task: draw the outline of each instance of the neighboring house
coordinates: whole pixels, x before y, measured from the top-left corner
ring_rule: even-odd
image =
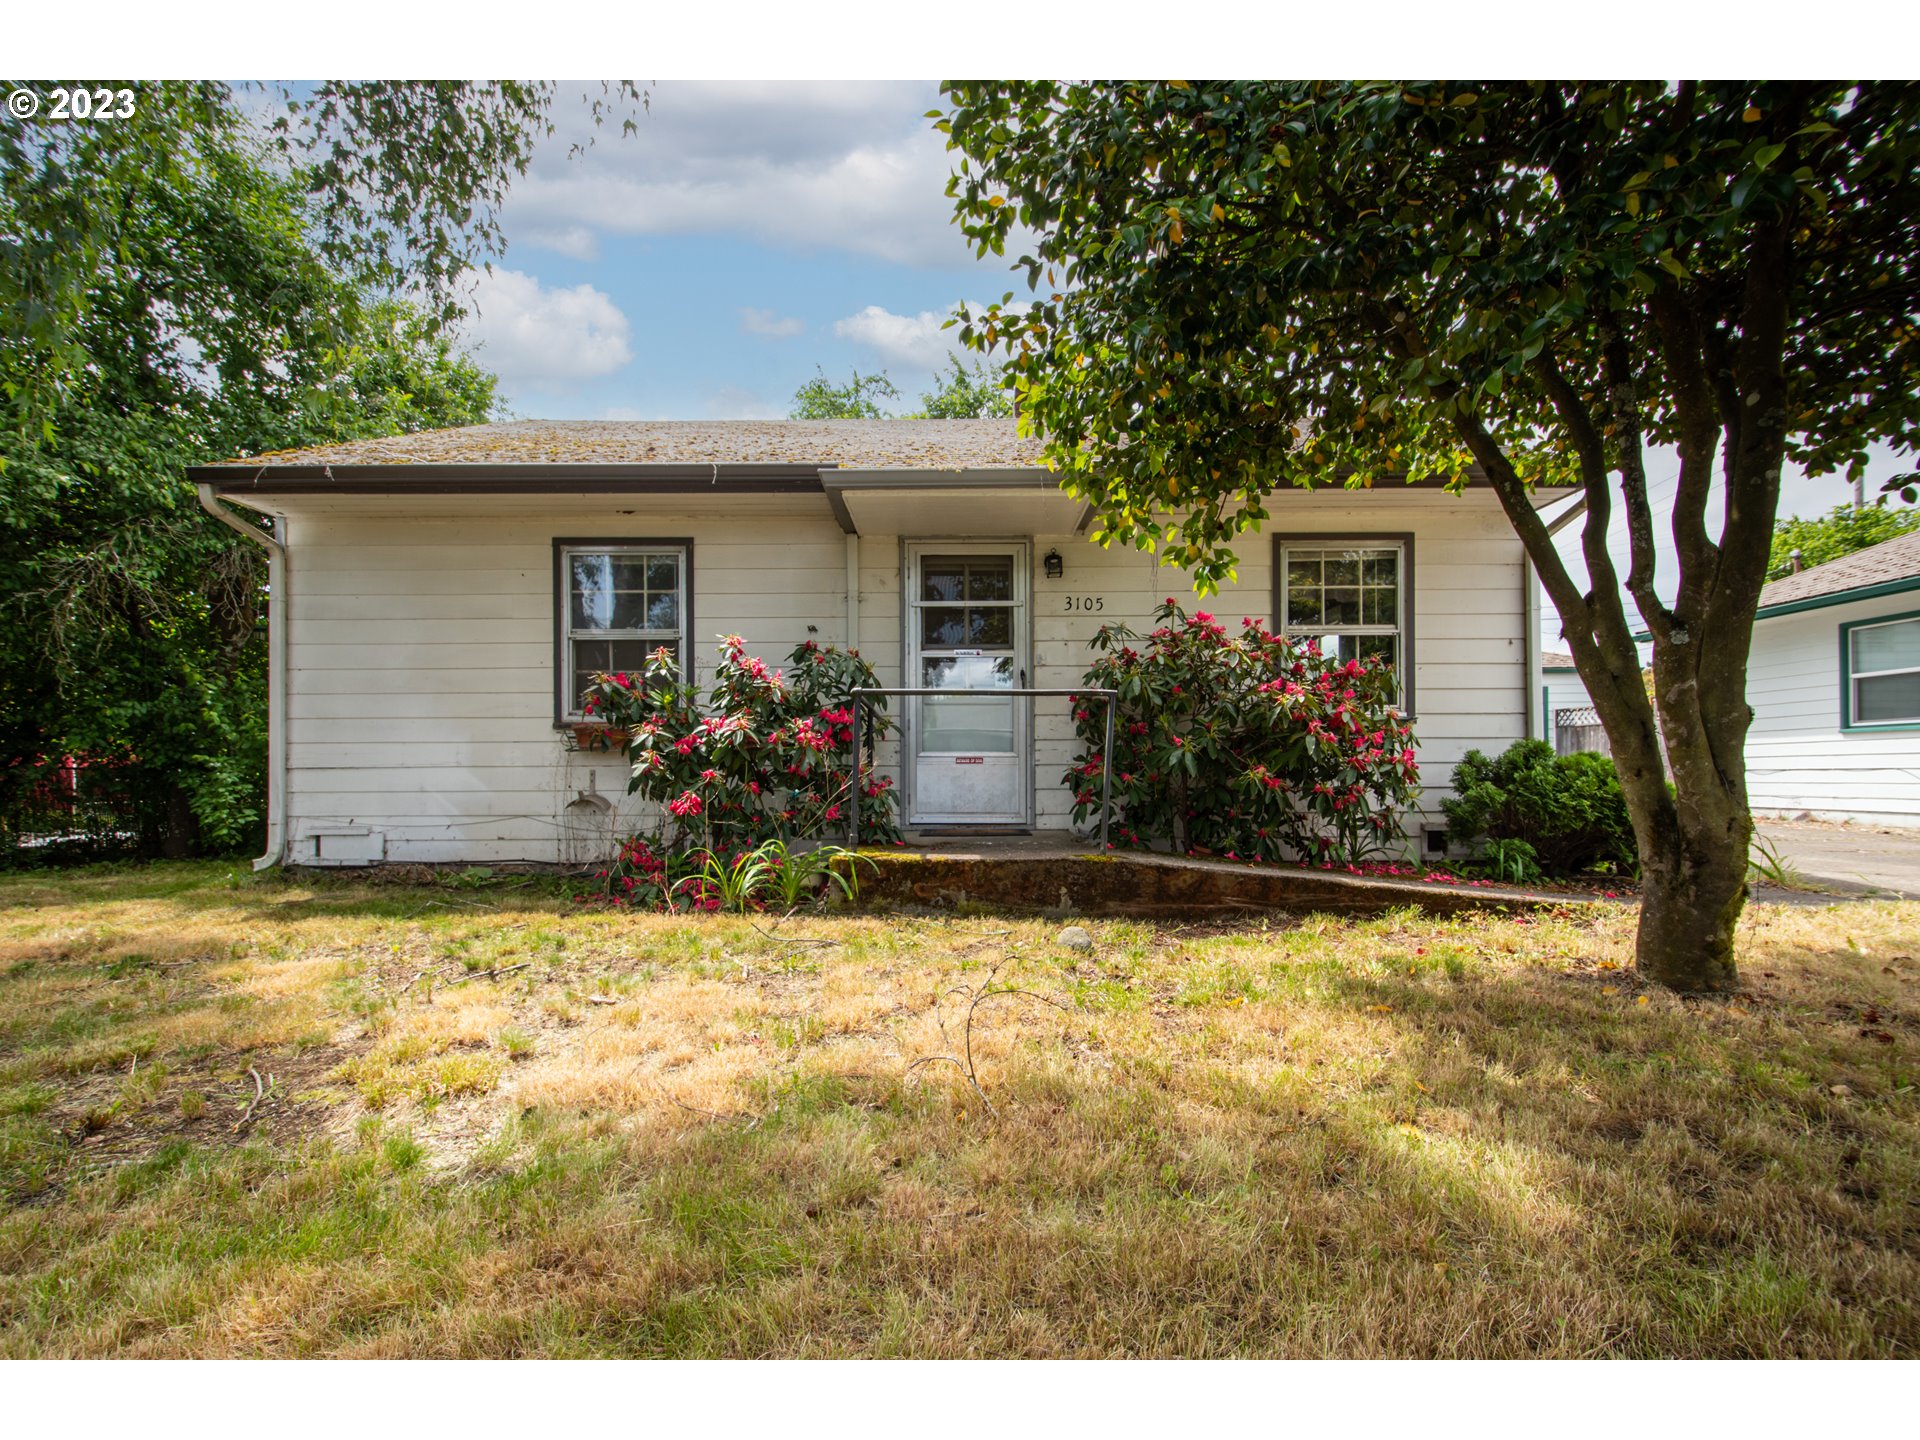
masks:
[[[1538,737],[1552,743],[1557,754],[1565,755],[1578,751],[1611,752],[1604,729],[1570,654],[1548,651],[1541,653],[1542,695]]]
[[[771,663],[805,640],[858,648],[888,684],[970,689],[1072,687],[1083,679],[1096,629],[1118,621],[1144,632],[1164,596],[1217,613],[1232,628],[1249,615],[1348,653],[1384,651],[1398,659],[1423,763],[1430,817],[1466,749],[1497,751],[1535,730],[1539,689],[1534,580],[1518,540],[1485,484],[1287,491],[1268,497],[1266,533],[1242,538],[1237,582],[1199,603],[1186,575],[1139,551],[1090,544],[1090,511],[1063,492],[1011,421],[513,423],[338,445],[193,469],[203,503],[244,529],[215,496],[274,518],[271,807],[268,863],[590,861],[643,819],[618,754],[578,752],[565,743],[591,671],[635,668],[663,643],[710,675],[720,634],[736,633]],[[908,828],[1066,828],[1072,799],[1060,780],[1075,746],[1066,702],[975,695],[892,704],[906,731],[879,759],[899,784]]]
[[[1920,826],[1920,532],[1903,536],[1777,580],[1762,590],[1750,654],[1748,697],[1755,713],[1747,745],[1748,793],[1754,812]]]

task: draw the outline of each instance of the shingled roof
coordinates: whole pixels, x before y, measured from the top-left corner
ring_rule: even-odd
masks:
[[[1758,599],[1761,615],[1776,607],[1794,605],[1861,589],[1920,578],[1920,530],[1784,577],[1765,586]]]
[[[1041,442],[1018,435],[1013,419],[954,420],[701,421],[517,421],[339,443],[237,458],[206,468],[455,465],[799,465],[829,468],[941,470],[1024,468],[1040,466]]]

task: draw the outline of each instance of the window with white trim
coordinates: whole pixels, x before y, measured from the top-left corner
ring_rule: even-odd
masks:
[[[1855,726],[1890,724],[1920,724],[1920,616],[1853,626],[1848,629],[1846,651],[1850,723]]]
[[[620,543],[579,542],[560,545],[557,559],[559,583],[559,709],[562,720],[581,720],[583,700],[596,672],[643,674],[649,654],[664,646],[682,664],[686,653],[687,599],[690,547],[683,543],[642,542]]]
[[[1408,544],[1395,540],[1313,538],[1280,542],[1277,608],[1280,633],[1293,642],[1316,642],[1322,655],[1344,661],[1360,658],[1381,658],[1395,671],[1401,709],[1412,710],[1406,666],[1410,644],[1407,610],[1411,563]]]

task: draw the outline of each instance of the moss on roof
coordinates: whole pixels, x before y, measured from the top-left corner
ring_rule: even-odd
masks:
[[[965,469],[1039,466],[1041,446],[1037,440],[1020,437],[1012,419],[965,420],[636,422],[528,420],[377,438],[234,458],[222,464],[242,466],[477,464],[791,464],[864,468]]]

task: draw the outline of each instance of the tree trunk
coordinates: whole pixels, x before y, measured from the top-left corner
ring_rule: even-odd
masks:
[[[166,796],[166,817],[161,846],[161,855],[167,859],[186,859],[194,853],[198,839],[197,822],[192,810],[190,797],[183,788],[175,785],[169,787]]]
[[[1672,834],[1656,840],[1650,853],[1643,845],[1641,906],[1636,945],[1637,969],[1646,979],[1683,992],[1725,992],[1739,988],[1734,953],[1735,928],[1748,896],[1745,859],[1752,826],[1748,821],[1742,842],[1730,845],[1724,839],[1703,845],[1684,834]]]

